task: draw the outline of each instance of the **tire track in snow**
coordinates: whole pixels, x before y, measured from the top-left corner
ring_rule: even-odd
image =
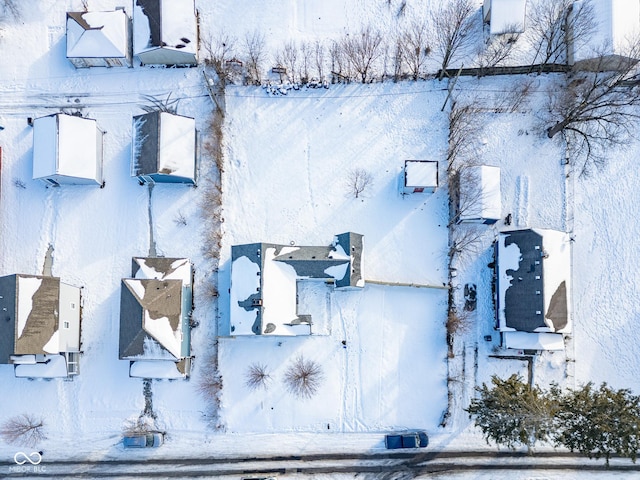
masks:
[[[525,175],[518,177],[516,189],[516,203],[517,207],[516,212],[516,225],[519,227],[524,227],[528,226],[529,220],[529,177]]]

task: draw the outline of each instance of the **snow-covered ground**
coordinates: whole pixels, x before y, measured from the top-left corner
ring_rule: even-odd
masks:
[[[532,366],[535,382],[569,385],[602,381],[640,393],[636,320],[639,223],[636,219],[638,173],[627,164],[639,154],[637,145],[611,154],[608,165],[588,178],[567,177],[562,142],[545,138],[538,118],[551,77],[531,77],[533,96],[514,113],[496,112],[496,108],[522,77],[460,79],[458,99],[475,98],[485,107],[477,116],[480,131],[475,148],[478,163],[501,167],[502,216],[512,213],[513,225],[480,226],[484,233],[478,250],[460,261],[456,285],[478,284],[478,307],[467,330],[459,336],[447,371],[446,300],[447,266],[448,197],[445,161],[449,110],[441,111],[447,92],[445,82],[429,81],[335,86],[320,90],[300,90],[278,98],[257,87],[228,86],[224,127],[223,220],[217,306],[210,294],[215,268],[203,250],[206,235],[202,204],[207,178],[215,178],[213,160],[203,152],[199,188],[156,185],[151,192],[130,177],[132,117],[142,113],[149,97],[179,99],[178,114],[194,117],[203,144],[209,141],[213,105],[204,88],[200,69],[76,69],[65,59],[64,12],[82,8],[79,1],[26,0],[21,22],[0,25],[0,145],[2,149],[0,212],[0,274],[41,274],[48,245],[53,245],[53,274],[83,289],[82,352],[79,376],[70,382],[15,379],[12,366],[0,365],[0,421],[23,412],[44,416],[49,437],[41,446],[49,458],[120,458],[126,455],[119,443],[124,423],[137,417],[145,407],[142,381],[128,378],[128,362],[118,360],[120,280],[130,275],[131,257],[149,254],[151,222],[157,254],[191,259],[195,266],[195,328],[192,333],[193,375],[189,381],[152,382],[153,406],[160,427],[168,431],[167,446],[148,456],[189,455],[200,441],[211,455],[271,454],[337,451],[335,436],[340,435],[340,450],[363,451],[383,448],[382,432],[403,428],[426,428],[434,448],[489,449],[462,410],[478,385],[494,375],[528,374],[526,361],[493,358],[499,347],[490,281],[491,243],[497,231],[528,226],[573,232],[574,332],[566,352],[541,355]],[[344,292],[313,283],[313,307],[322,306],[322,334],[308,337],[229,337],[230,246],[256,242],[329,246],[335,234],[349,231],[364,234],[363,267],[368,284],[363,289]],[[395,26],[398,1],[237,1],[197,2],[202,39],[215,37],[222,29],[240,38],[257,27],[264,31],[270,48],[279,48],[284,41],[334,38],[369,22],[382,29]],[[104,134],[104,189],[86,186],[51,188],[32,180],[32,130],[26,118],[76,110],[95,120]],[[282,385],[283,374],[298,354],[321,364],[323,376],[318,395],[306,400],[295,399]],[[440,160],[440,186],[434,194],[400,195],[404,160]],[[217,430],[209,422],[210,404],[198,393],[218,332],[219,368],[223,381]],[[255,362],[266,365],[272,378],[268,389],[252,391],[245,386],[247,368]],[[374,180],[358,199],[348,194],[347,178],[354,168],[366,169]],[[446,429],[438,427],[447,408],[447,375],[457,393]],[[93,0],[90,9],[111,9],[121,4],[115,0]],[[426,12],[432,1],[408,1],[409,12]],[[17,447],[0,442],[0,456],[11,460]]]

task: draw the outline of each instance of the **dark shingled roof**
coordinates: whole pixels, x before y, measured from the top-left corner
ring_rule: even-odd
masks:
[[[141,7],[145,15],[148,19],[150,31],[149,46],[155,46],[159,47],[163,46],[161,34],[161,0],[136,0],[136,5]]]
[[[146,114],[138,115],[133,117],[133,131],[134,135],[133,142],[134,146],[133,151],[133,163],[132,173],[134,176],[147,175],[158,173],[160,140],[159,141],[160,121],[160,112],[151,112]]]
[[[540,327],[546,327],[544,320],[544,274],[542,264],[543,236],[530,229],[525,230],[506,232],[505,246],[516,244],[520,250],[521,258],[518,270],[506,270],[507,274],[513,277],[511,285],[505,292],[505,303],[504,307],[505,317],[507,327],[513,328],[518,331],[531,332]]]
[[[29,275],[10,275],[0,278],[0,363],[9,363],[10,355],[37,354],[45,354],[43,347],[47,344],[59,327],[59,318],[60,279],[56,277],[48,277]],[[42,282],[33,295],[31,308],[20,338],[17,337],[18,319],[19,279],[38,279]]]

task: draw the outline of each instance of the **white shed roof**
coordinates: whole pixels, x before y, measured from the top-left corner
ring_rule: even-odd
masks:
[[[460,220],[480,219],[497,220],[501,219],[501,204],[500,171],[500,167],[483,165],[481,166],[472,166],[460,177],[460,205],[466,206],[460,215]]]
[[[526,0],[485,0],[483,6],[485,20],[489,20],[490,24],[490,34],[517,33],[522,33],[525,29],[526,7]]]
[[[128,50],[127,24],[128,20],[126,13],[122,10],[102,12],[84,12],[70,13],[67,18],[67,58],[126,57]]]
[[[33,179],[48,177],[54,175],[60,175],[85,179],[96,180],[100,177],[98,153],[98,128],[95,120],[64,114],[57,114],[39,118],[34,121]]]
[[[590,2],[597,25],[595,32],[579,44],[574,45],[574,60],[578,61],[591,59],[599,55],[621,55],[640,32],[640,0],[597,0]],[[576,0],[574,7],[575,12],[585,4],[585,0]]]
[[[405,187],[413,187],[417,188],[430,187],[438,187],[438,161],[412,160],[407,160],[405,163]]]

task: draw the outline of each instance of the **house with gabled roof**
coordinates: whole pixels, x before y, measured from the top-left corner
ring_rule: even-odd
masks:
[[[179,183],[195,185],[197,174],[197,131],[195,125],[195,119],[167,112],[155,111],[133,117],[133,130],[131,175],[138,178],[141,183]]]
[[[614,71],[620,69],[625,69],[639,61],[637,44],[640,34],[640,0],[599,0],[595,1],[577,0],[572,5],[572,15],[580,15],[582,11],[594,17],[595,30],[574,40],[569,35],[568,58],[568,63],[578,69],[593,71]]]
[[[96,185],[103,186],[103,158],[102,154],[103,140],[103,132],[99,129],[96,120],[62,113],[36,118],[33,123],[33,179],[38,179],[52,186],[59,186],[63,184],[90,185]]]
[[[0,364],[14,365],[15,376],[20,377],[51,378],[72,376],[79,373],[80,334],[81,314],[81,289],[62,282],[60,278],[34,275],[16,274],[0,277]]]
[[[298,312],[297,282],[301,280],[319,280],[333,283],[336,289],[354,289],[363,288],[365,283],[362,263],[363,235],[347,232],[336,236],[330,246],[301,246],[258,243],[232,246],[230,335],[312,335],[313,312]]]
[[[132,276],[122,280],[121,289],[120,314],[119,358],[130,362],[129,373],[130,377],[171,379],[189,377],[191,367],[190,330],[191,313],[193,309],[193,270],[191,262],[186,258],[142,257],[132,258]]]
[[[66,26],[67,58],[76,68],[97,67],[132,67],[131,22],[124,9],[117,9],[113,11],[85,12],[68,12]]]
[[[144,65],[197,66],[198,34],[198,23],[194,0],[136,0],[134,7],[134,53]]]
[[[571,280],[570,239],[568,234],[560,231],[541,229],[526,229],[501,232],[496,243],[497,292],[497,324],[502,336],[502,343],[505,348],[520,350],[564,350],[563,334],[570,333],[572,329],[571,314]]]
[[[525,32],[526,10],[526,0],[484,0],[482,9],[484,22],[489,24],[489,34],[494,35],[520,33]]]

